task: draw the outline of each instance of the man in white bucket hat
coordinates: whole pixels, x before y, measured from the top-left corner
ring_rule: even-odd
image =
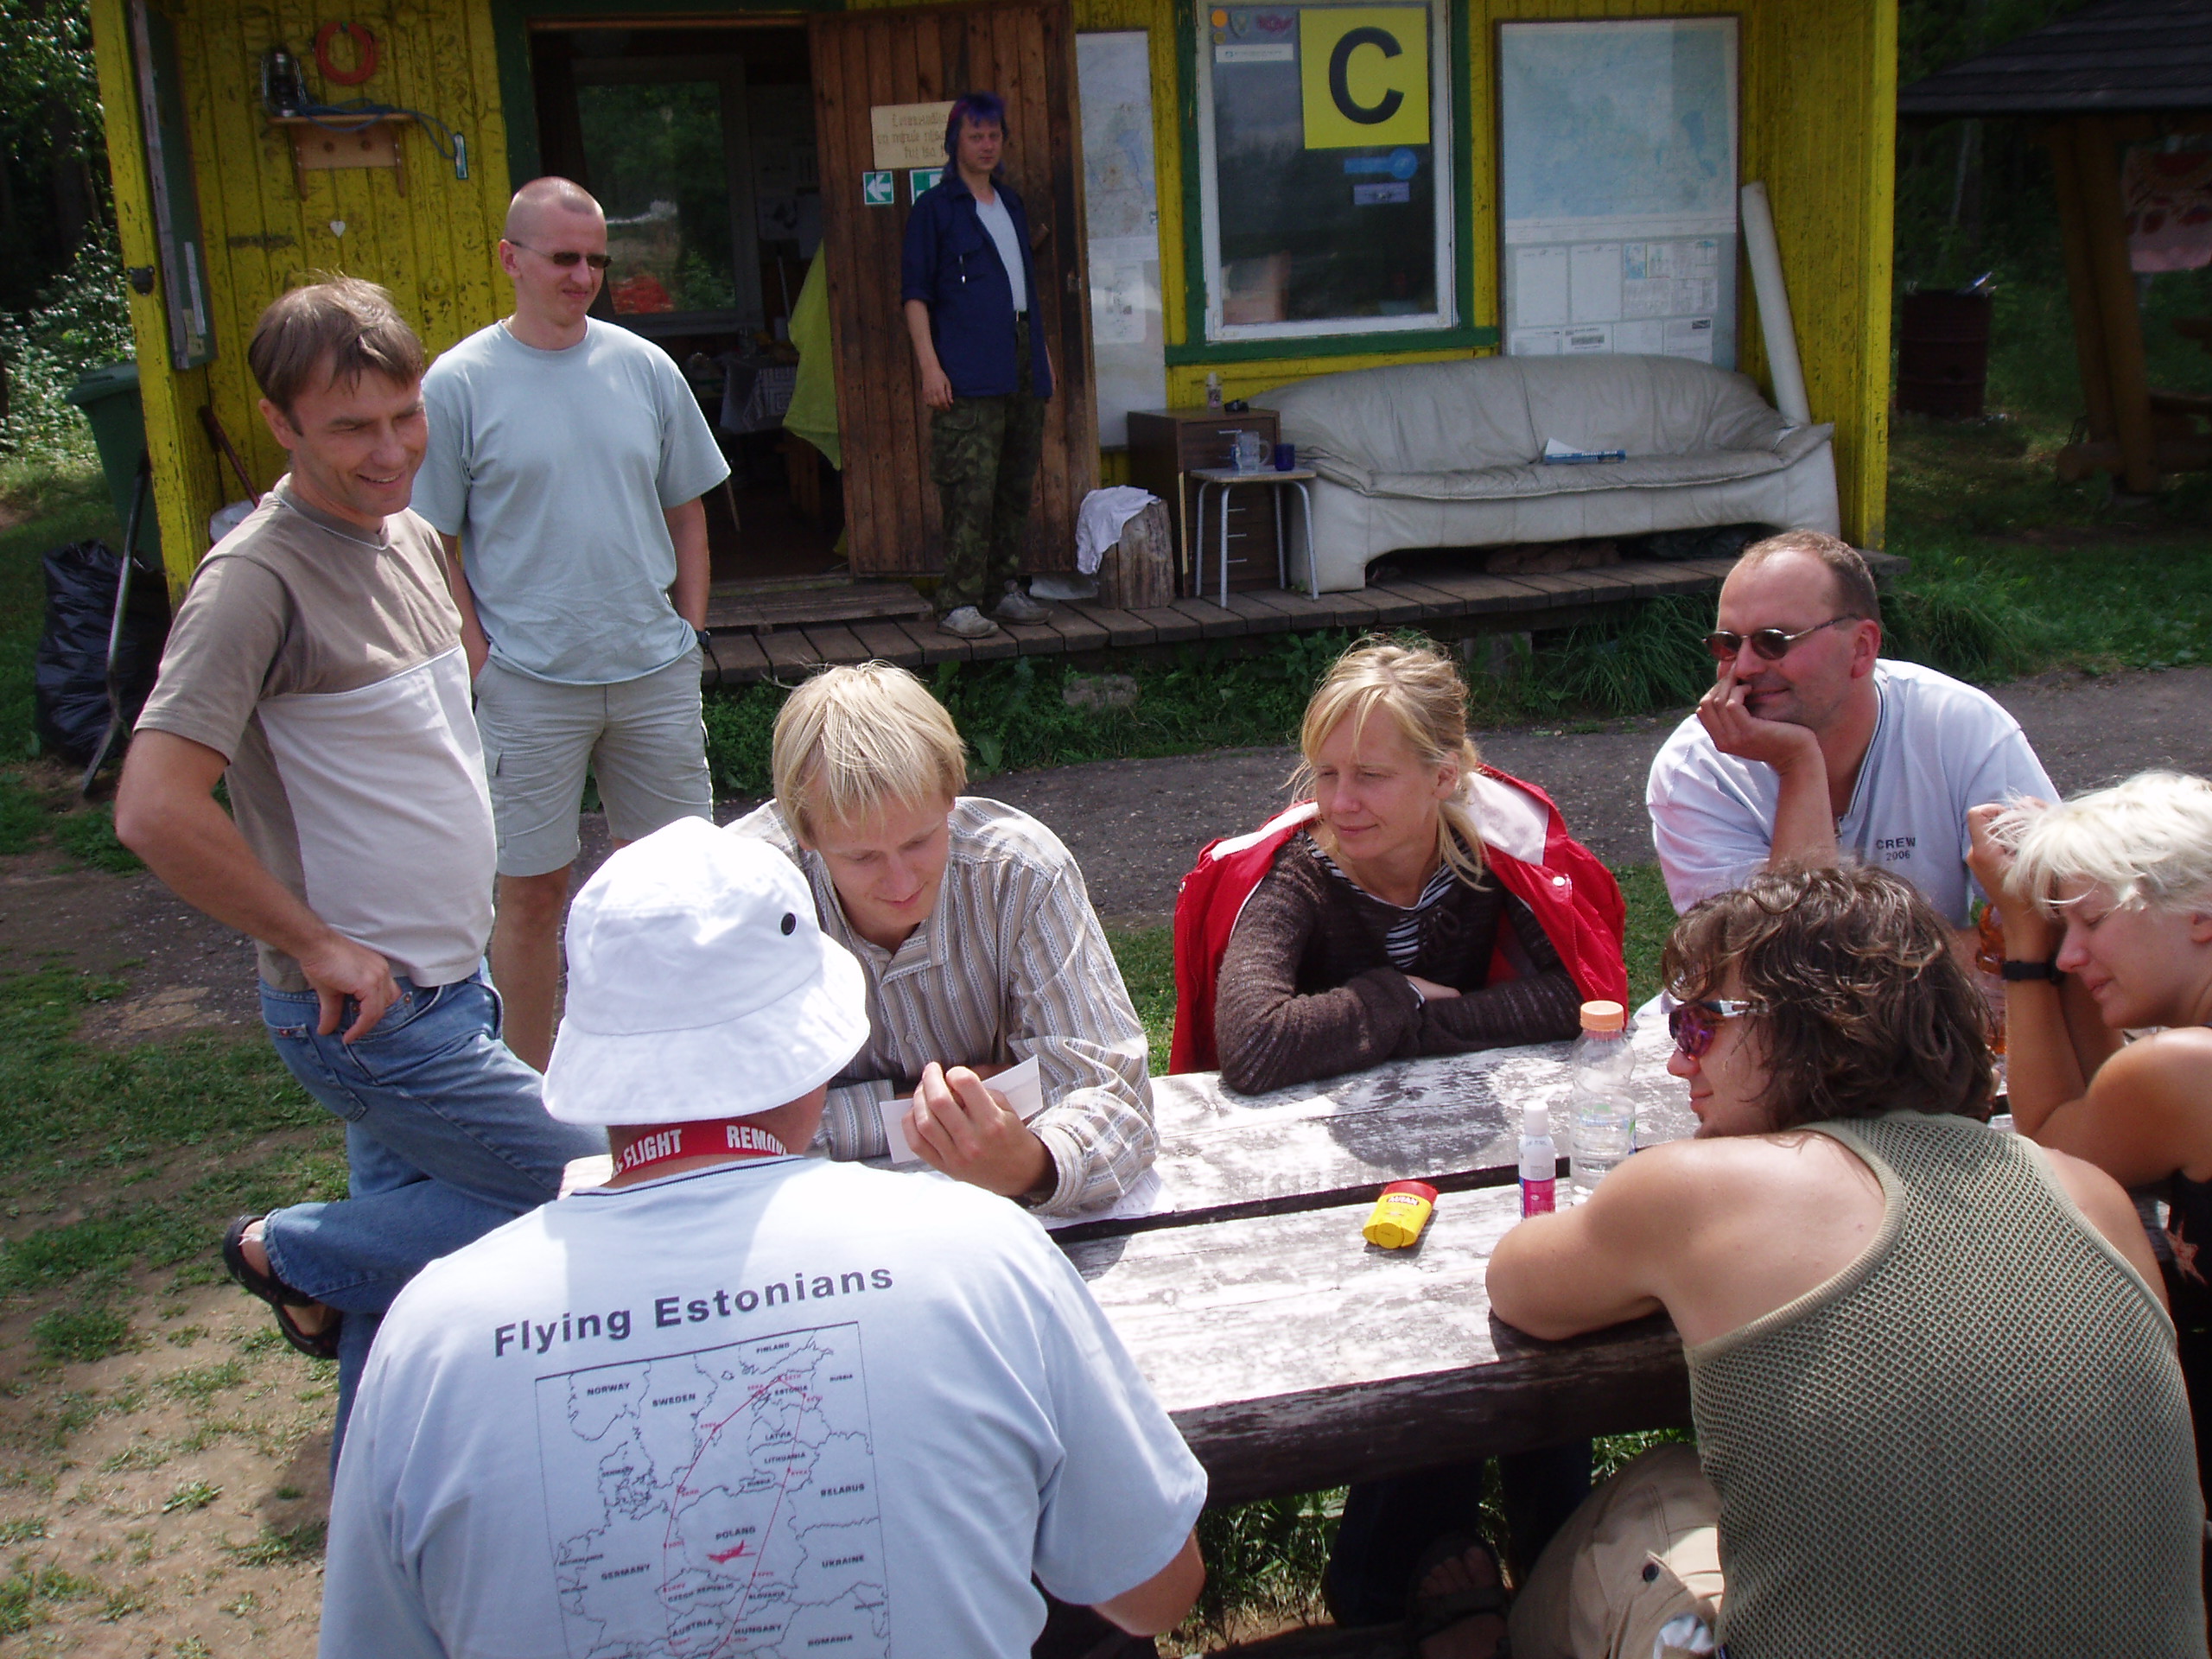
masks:
[[[1027,1655],[1046,1615],[1033,1580],[1141,1636],[1173,1628],[1204,1581],[1192,1532],[1206,1479],[1067,1260],[1019,1207],[969,1185],[793,1156],[815,1134],[828,1084],[868,1037],[861,972],[849,953],[819,932],[805,880],[781,853],[687,818],[614,854],[575,899],[569,925],[569,999],[544,1084],[548,1111],[562,1121],[607,1128],[614,1179],[534,1211],[429,1267],[393,1304],[367,1365],[334,1495],[320,1651],[327,1657],[615,1652]]]

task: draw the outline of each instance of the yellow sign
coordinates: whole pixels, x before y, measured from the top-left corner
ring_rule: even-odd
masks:
[[[1428,10],[1426,7],[1304,7],[1300,14],[1300,52],[1305,148],[1313,149],[1428,143],[1430,137]]]
[[[944,132],[953,104],[950,100],[936,103],[875,106],[870,109],[874,168],[878,169],[908,169],[945,165]]]

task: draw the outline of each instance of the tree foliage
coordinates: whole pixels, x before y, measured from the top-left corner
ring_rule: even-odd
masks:
[[[0,0],[0,309],[22,309],[69,267],[85,242],[102,239],[113,223],[87,0]]]

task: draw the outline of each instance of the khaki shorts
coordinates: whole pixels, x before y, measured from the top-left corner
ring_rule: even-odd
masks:
[[[1708,1630],[1717,1623],[1724,1593],[1717,1549],[1718,1495],[1701,1472],[1694,1447],[1676,1444],[1653,1449],[1625,1465],[1586,1499],[1549,1543],[1510,1609],[1510,1640],[1514,1659],[1675,1659],[1713,1649],[1693,1641],[1686,1619],[1701,1620]]]
[[[613,839],[635,841],[683,817],[712,817],[712,790],[704,748],[699,650],[696,645],[674,664],[634,680],[602,686],[546,683],[487,662],[475,682],[476,711],[497,830],[499,874],[522,877],[550,874],[571,865],[580,850],[579,820],[587,771],[595,777]]]

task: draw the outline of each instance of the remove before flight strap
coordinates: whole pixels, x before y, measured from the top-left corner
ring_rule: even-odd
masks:
[[[626,1147],[614,1163],[616,1175],[648,1169],[687,1158],[712,1155],[739,1159],[784,1157],[790,1154],[777,1137],[741,1119],[723,1119],[681,1123],[642,1137]]]

